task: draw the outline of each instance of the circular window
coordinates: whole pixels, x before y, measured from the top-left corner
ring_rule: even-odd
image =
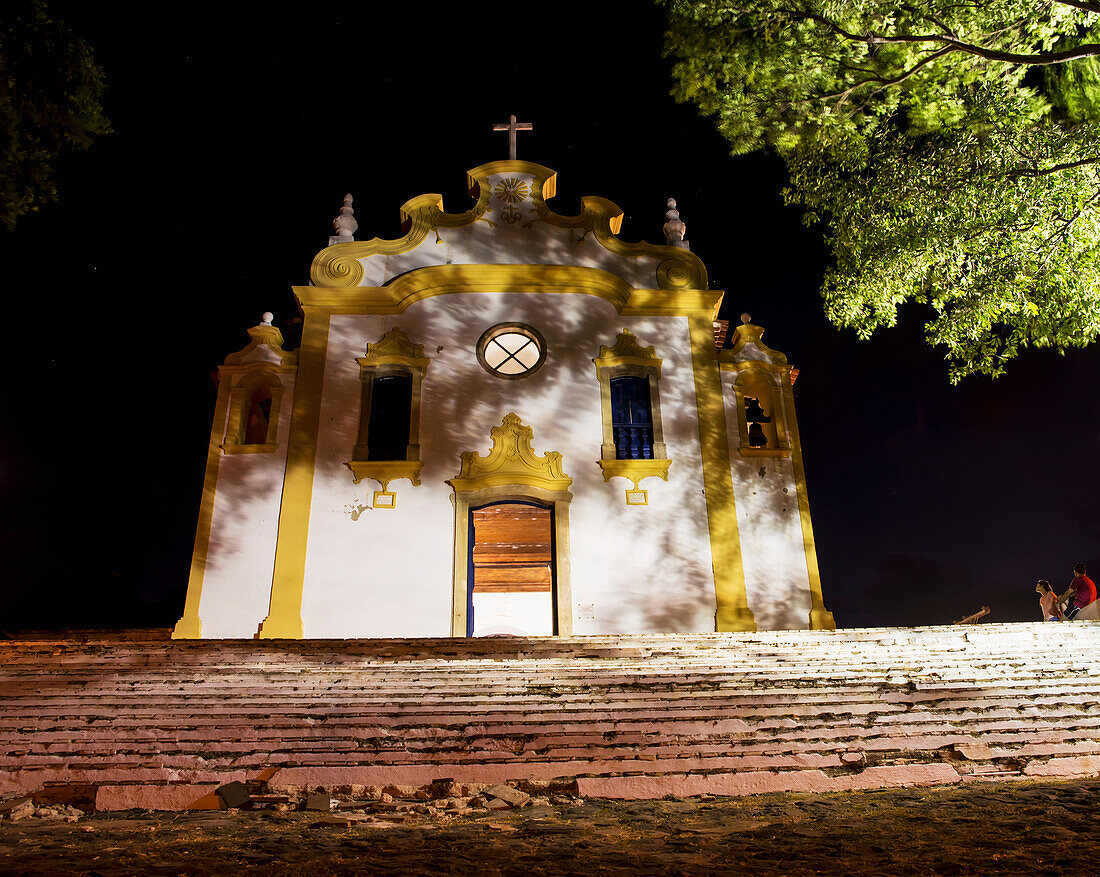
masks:
[[[477,356],[481,365],[494,376],[507,379],[518,379],[530,376],[541,368],[546,359],[546,344],[541,334],[533,327],[520,323],[503,323],[492,327],[483,334],[477,343]]]

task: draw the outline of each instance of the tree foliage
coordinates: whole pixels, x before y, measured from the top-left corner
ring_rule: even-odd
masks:
[[[791,175],[788,202],[803,206],[807,223],[825,222],[834,257],[823,287],[828,318],[865,336],[895,322],[900,304],[911,300],[930,304],[929,341],[945,347],[953,381],[973,372],[997,375],[1022,346],[1083,346],[1100,335],[1100,276],[1096,257],[1100,236],[1100,49],[1090,30],[1100,18],[1100,4],[1070,0],[1029,3],[1019,0],[961,3],[946,0],[825,2],[821,0],[671,0],[667,50],[675,59],[676,95],[712,115],[736,154],[769,147],[784,155]]]
[[[105,88],[102,70],[96,65],[90,47],[72,33],[64,23],[52,17],[41,0],[7,0],[0,10],[0,220],[10,231],[20,217],[57,198],[56,162],[65,151],[88,149],[95,137],[111,130],[101,104]]]

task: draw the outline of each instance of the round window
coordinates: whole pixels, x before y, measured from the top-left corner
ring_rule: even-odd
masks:
[[[481,365],[494,376],[507,379],[518,379],[527,377],[539,370],[546,360],[546,344],[541,334],[532,327],[521,323],[503,323],[492,327],[483,334],[477,343],[477,356]]]

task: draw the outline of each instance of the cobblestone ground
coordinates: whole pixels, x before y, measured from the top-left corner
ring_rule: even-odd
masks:
[[[443,874],[507,875],[592,874],[913,875],[1006,874],[1095,875],[1100,871],[1100,781],[1052,783],[978,783],[953,788],[893,790],[825,795],[776,795],[729,799],[628,802],[587,801],[462,817],[417,817],[403,825],[384,822],[329,825],[312,813],[247,812],[158,814],[137,811],[91,816],[71,824],[31,819],[0,824],[0,874],[158,875]]]

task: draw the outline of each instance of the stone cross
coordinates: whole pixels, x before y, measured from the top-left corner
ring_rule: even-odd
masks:
[[[533,123],[529,123],[517,122],[516,116],[513,113],[508,124],[494,124],[493,131],[508,131],[509,139],[509,159],[514,161],[517,157],[516,138],[516,131],[528,131],[533,130]]]

